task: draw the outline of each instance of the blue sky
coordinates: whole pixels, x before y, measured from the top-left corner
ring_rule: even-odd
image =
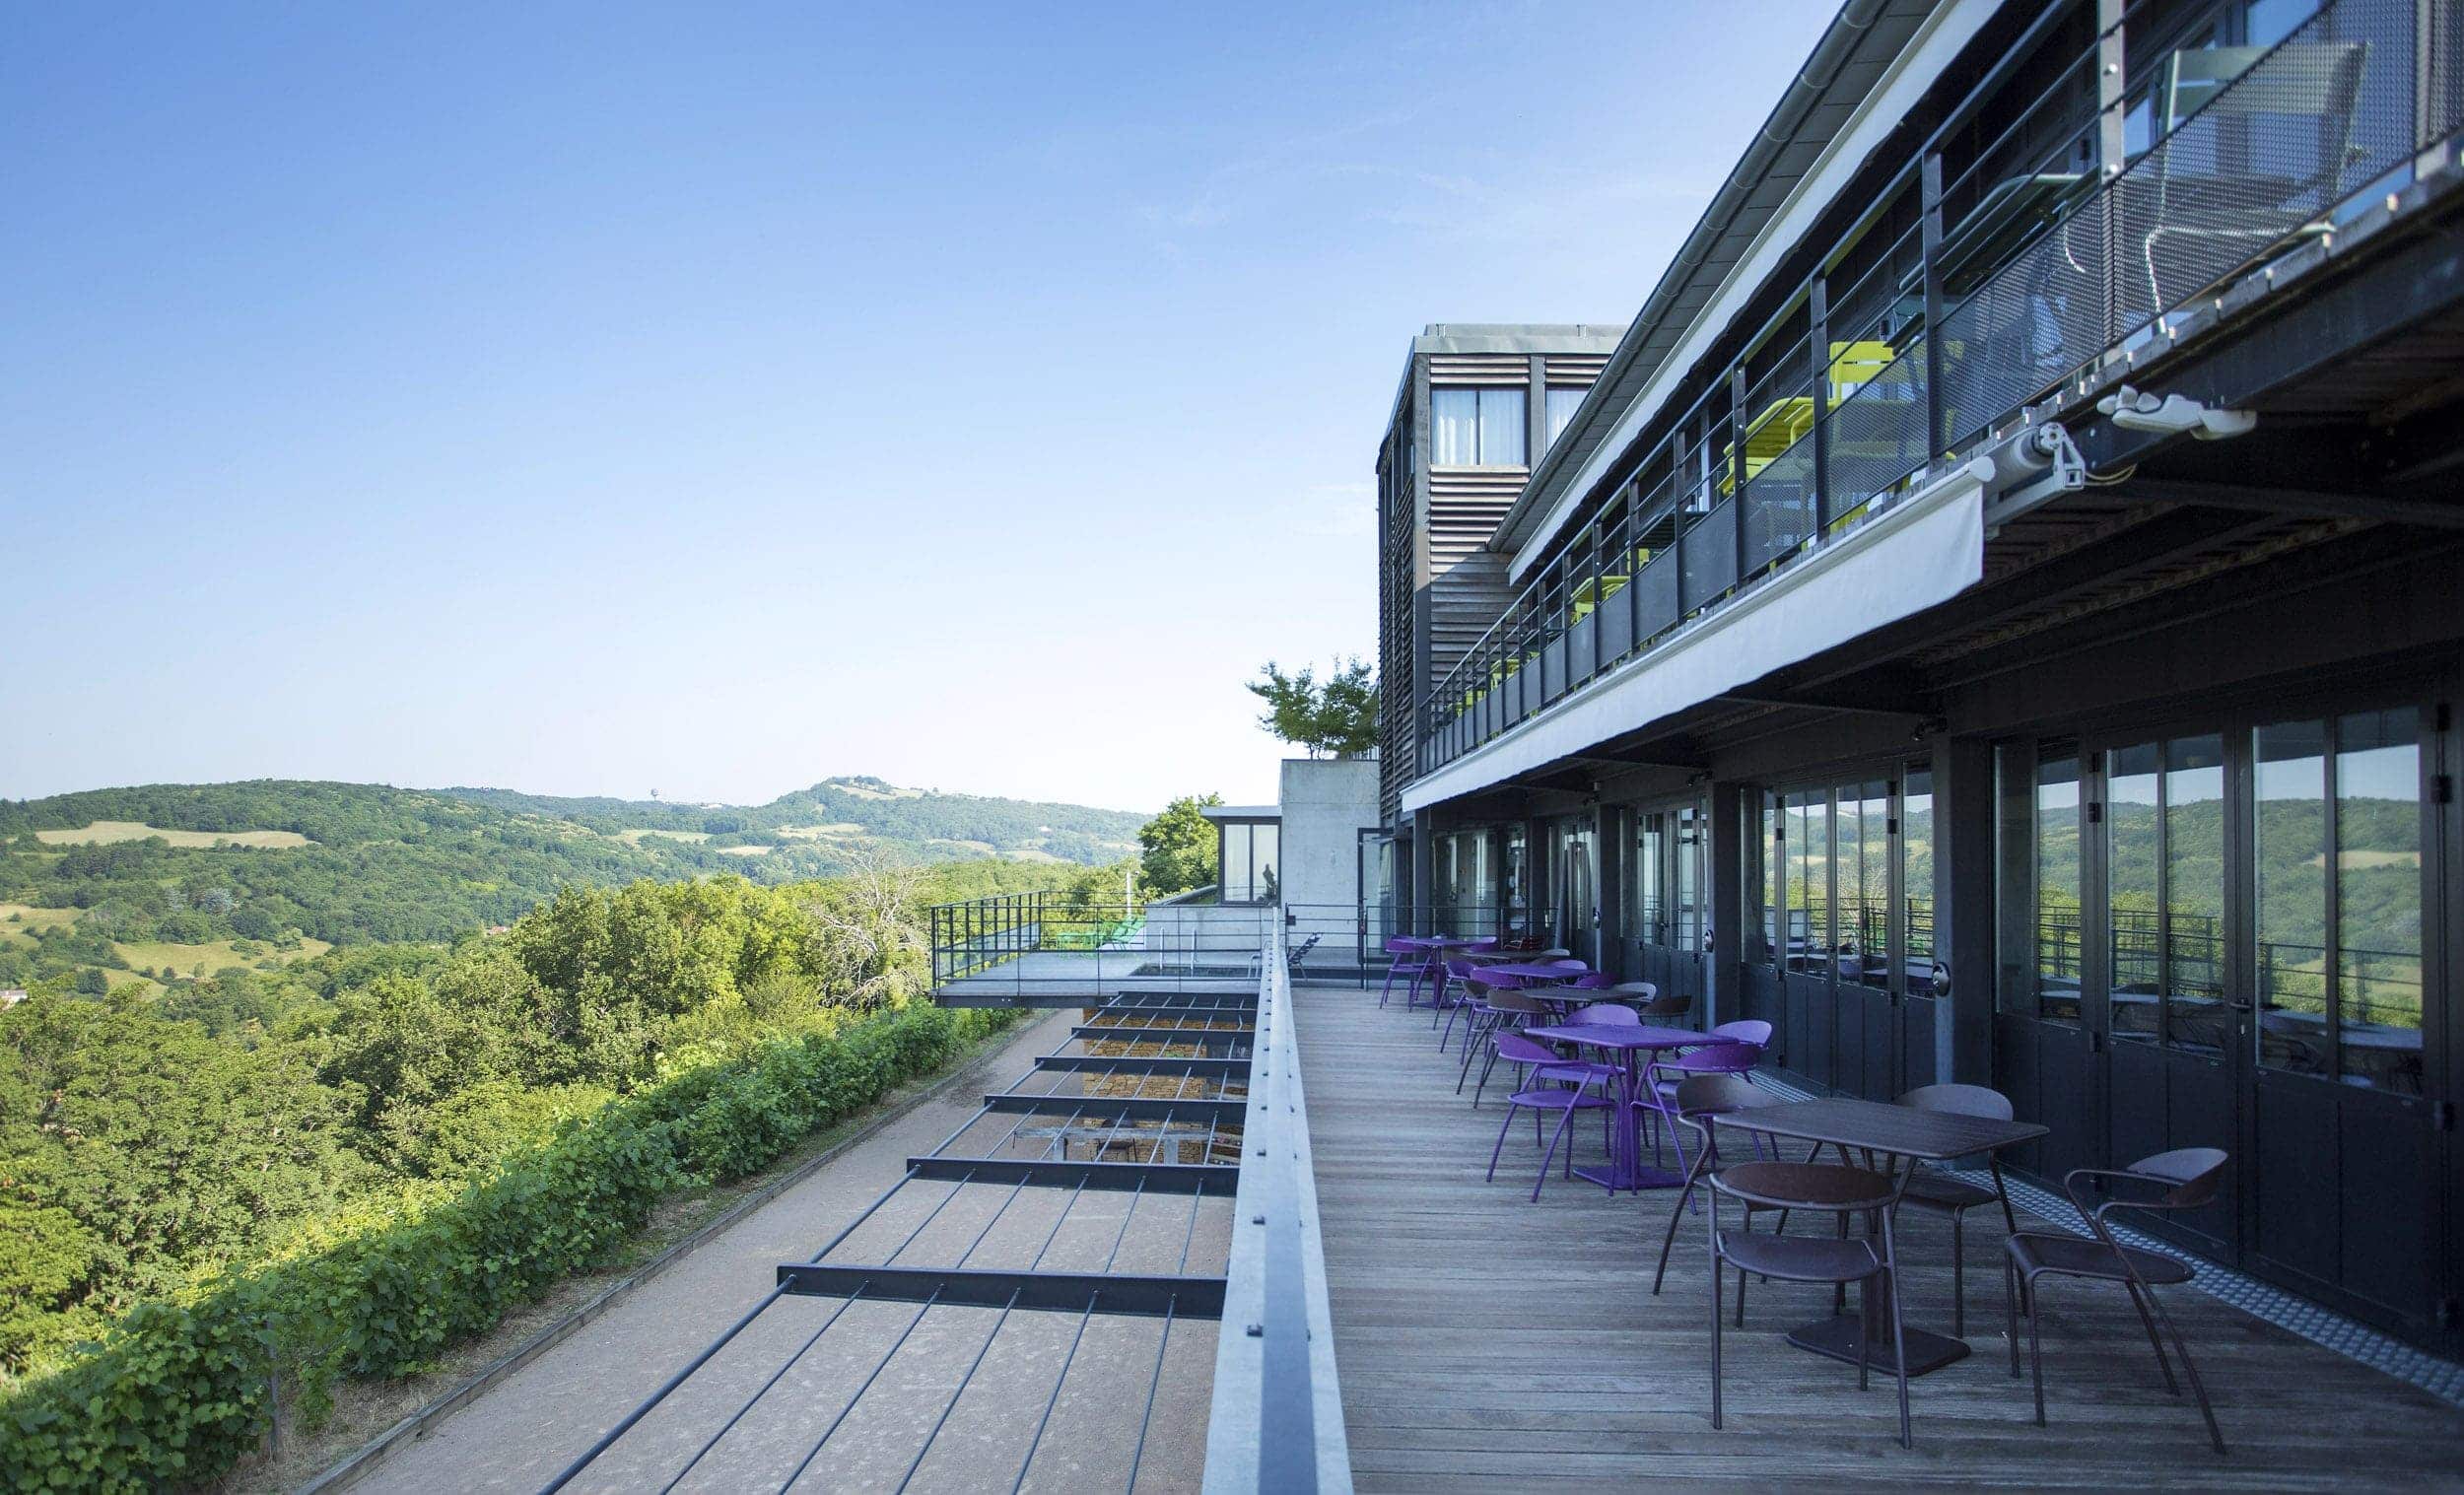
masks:
[[[1375,653],[1372,460],[1411,335],[1429,320],[1620,321],[1629,317],[1828,18],[1826,3],[1325,7],[47,6],[17,9],[0,62],[0,136],[11,210],[0,218],[0,796],[132,782],[284,776],[751,801],[844,772],[949,789],[1149,808],[1179,790],[1270,799],[1277,752],[1241,686],[1260,662]]]

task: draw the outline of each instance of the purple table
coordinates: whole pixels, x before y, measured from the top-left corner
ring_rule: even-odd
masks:
[[[1611,1190],[1674,1188],[1682,1185],[1682,1175],[1643,1163],[1636,1106],[1641,1054],[1717,1042],[1696,1031],[1661,1027],[1617,1024],[1537,1027],[1524,1030],[1526,1036],[1543,1042],[1560,1042],[1617,1053],[1622,1061],[1622,1084],[1609,1166],[1606,1169],[1583,1167],[1573,1172]]]
[[[1474,974],[1478,976],[1494,973],[1526,981],[1560,982],[1587,974],[1587,969],[1581,968],[1551,966],[1533,963],[1505,963],[1481,966]]]

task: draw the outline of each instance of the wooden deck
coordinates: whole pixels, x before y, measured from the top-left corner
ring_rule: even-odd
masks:
[[[1681,1226],[1664,1296],[1650,1296],[1650,1275],[1674,1191],[1618,1195],[1553,1176],[1537,1206],[1527,1201],[1538,1158],[1527,1126],[1509,1139],[1496,1184],[1481,1181],[1501,1116],[1494,1087],[1478,1112],[1454,1095],[1455,1057],[1436,1053],[1427,1013],[1376,1008],[1374,992],[1305,988],[1298,996],[1321,1216],[1352,1464],[1360,1490],[1626,1487],[1645,1477],[1691,1484],[1943,1483],[2112,1488],[2155,1485],[2247,1489],[2464,1488],[2464,1411],[2187,1288],[2166,1296],[2208,1382],[2230,1452],[2216,1458],[2192,1400],[2168,1396],[2125,1297],[2099,1284],[2057,1282],[2046,1289],[2045,1351],[2049,1428],[2033,1427],[2026,1383],[2007,1376],[1999,1222],[1972,1215],[1967,1245],[1970,1358],[1910,1384],[1915,1450],[1898,1449],[1892,1382],[1858,1393],[1853,1368],[1786,1346],[1782,1332],[1828,1310],[1828,1289],[1753,1284],[1746,1329],[1728,1336],[1727,1429],[1708,1425],[1709,1295],[1700,1224]],[[1910,1322],[1951,1330],[1949,1223],[1912,1209],[1902,1218]],[[1600,1156],[1600,1126],[1579,1123],[1586,1161]]]

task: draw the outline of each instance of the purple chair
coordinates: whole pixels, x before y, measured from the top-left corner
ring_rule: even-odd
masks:
[[[1566,988],[1586,990],[1613,990],[1617,985],[1612,977],[1607,973],[1593,971],[1585,973],[1564,984]]]
[[[1386,939],[1383,949],[1392,959],[1381,991],[1379,1005],[1382,1009],[1388,1004],[1392,987],[1399,975],[1409,973],[1406,1003],[1407,1008],[1415,1004],[1417,990],[1429,964],[1429,952],[1403,936]]]
[[[1722,1024],[1710,1031],[1705,1038],[1725,1040],[1767,1047],[1774,1032],[1772,1023],[1761,1020],[1740,1020]]]
[[[1563,1026],[1641,1026],[1640,1017],[1632,1008],[1609,1002],[1599,1002],[1580,1008],[1568,1014],[1563,1021]]]
[[[1677,1095],[1688,1078],[1711,1075],[1730,1076],[1742,1084],[1749,1084],[1750,1072],[1759,1061],[1763,1051],[1759,1046],[1744,1043],[1711,1043],[1668,1058],[1656,1060],[1646,1066],[1635,1106],[1653,1117],[1654,1152],[1657,1157],[1663,1128],[1677,1144],[1680,1171],[1688,1169],[1683,1138],[1676,1123],[1685,1119]]]
[[[1490,1040],[1479,1082],[1474,1086],[1473,1109],[1477,1108],[1487,1080],[1500,1057],[1495,1039],[1538,1018],[1553,1022],[1557,1016],[1538,992],[1498,987],[1492,989],[1486,1003],[1494,1014],[1488,1031]],[[1621,1072],[1614,1065],[1604,1062],[1565,1057],[1551,1053],[1548,1066],[1568,1073],[1579,1072],[1605,1081],[1616,1079]],[[1523,1088],[1525,1059],[1508,1059],[1517,1065],[1517,1089]]]
[[[1596,1094],[1589,1088],[1600,1066],[1565,1060],[1536,1041],[1516,1032],[1502,1031],[1495,1035],[1496,1056],[1513,1063],[1534,1065],[1528,1088],[1521,1088],[1509,1095],[1508,1110],[1500,1129],[1486,1177],[1492,1183],[1507,1131],[1511,1128],[1517,1107],[1534,1111],[1536,1139],[1539,1143],[1542,1113],[1555,1110],[1560,1119],[1548,1141],[1530,1199],[1537,1203],[1548,1170],[1575,1111],[1599,1109],[1604,1116],[1604,1146],[1608,1145],[1608,1124],[1615,1103],[1606,1094]],[[1572,1146],[1567,1146],[1564,1177],[1571,1178]]]

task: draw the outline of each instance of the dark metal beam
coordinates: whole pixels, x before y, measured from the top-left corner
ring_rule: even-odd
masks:
[[[908,1167],[916,1179],[986,1184],[1024,1184],[1032,1187],[1123,1191],[1145,1188],[1159,1193],[1230,1196],[1237,1190],[1238,1165],[1106,1162],[930,1156],[909,1158]],[[1157,1139],[1152,1133],[1124,1132],[1118,1140],[1148,1145]],[[1203,1140],[1204,1132],[1194,1132],[1188,1137],[1165,1140]],[[1226,1139],[1237,1146],[1236,1133]]]
[[[1238,1127],[1246,1118],[1246,1099],[1178,1099],[1057,1095],[992,1094],[984,1097],[984,1110],[989,1114],[1072,1117],[1088,1121],[1123,1120],[1163,1120],[1167,1117],[1195,1121],[1206,1120]]]
[[[1893,701],[1883,698],[1850,699],[1815,693],[1799,693],[1760,695],[1730,692],[1719,695],[1716,700],[1723,703],[1777,708],[1810,710],[1827,713],[1872,714],[1914,719],[1927,719],[1939,714],[1931,703],[1914,700]]]
[[[776,1268],[778,1285],[791,1295],[834,1297],[861,1295],[867,1300],[1075,1313],[1087,1312],[1153,1317],[1220,1318],[1226,1285],[1222,1277],[1010,1271],[952,1268],[783,1263]]]
[[[2464,504],[2364,492],[2342,492],[2142,477],[2132,480],[2127,490],[2133,495],[2171,503],[2236,510],[2314,515],[2342,516],[2445,529],[2464,529]]]
[[[1151,1074],[1167,1073],[1231,1078],[1247,1077],[1251,1062],[1247,1057],[1186,1057],[1182,1058],[1045,1054],[1035,1060],[1038,1070],[1069,1072],[1109,1072],[1125,1074]]]
[[[1070,1030],[1073,1038],[1105,1042],[1134,1042],[1248,1043],[1254,1041],[1255,1029],[1247,1025],[1232,1029],[1149,1027],[1138,1023],[1077,1025]]]

